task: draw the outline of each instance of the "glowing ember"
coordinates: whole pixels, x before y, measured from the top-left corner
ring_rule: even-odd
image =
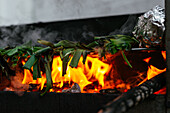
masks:
[[[164,59],[165,61],[166,59],[166,51],[162,51],[162,55]]]
[[[149,63],[149,62],[151,58],[152,57],[150,57],[143,60],[144,61],[148,63]]]

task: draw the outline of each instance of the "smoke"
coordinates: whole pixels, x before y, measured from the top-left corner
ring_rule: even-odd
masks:
[[[0,47],[13,46],[11,47],[15,46],[20,45],[29,41],[32,41],[33,46],[38,45],[40,44],[37,43],[37,39],[42,39],[54,42],[58,34],[57,32],[47,32],[45,29],[36,27],[34,26],[20,25],[20,26],[4,27],[0,28]]]
[[[137,17],[139,16],[135,15],[130,15],[127,20],[121,27],[121,28],[114,31],[109,34],[110,35],[120,34],[125,35],[132,35],[132,31],[133,31],[135,26],[137,22]]]
[[[32,45],[35,46],[39,46],[41,45],[37,43],[37,39],[41,39],[49,41],[53,43],[55,43],[61,40],[67,40],[76,41],[85,42],[88,40],[92,39],[94,36],[93,32],[88,31],[87,27],[83,26],[82,29],[80,25],[80,28],[68,27],[67,27],[63,29],[54,29],[47,27],[37,27],[33,25],[29,26],[30,25],[20,25],[20,26],[2,27],[0,29],[0,47],[12,46],[13,47],[19,45],[20,45],[29,41],[32,41]]]
[[[37,39],[41,39],[49,41],[53,43],[55,43],[61,40],[68,40],[78,42],[86,43],[86,44],[92,41],[94,36],[102,36],[118,34],[122,34],[127,35],[132,34],[133,29],[136,24],[137,20],[137,16],[135,15],[126,15],[128,16],[112,17],[94,19],[80,20],[64,22],[43,23],[34,24],[28,25],[21,25],[5,27],[0,27],[0,47],[12,46],[13,47],[20,45],[29,41],[32,41],[32,45],[35,46],[41,46],[41,45],[37,43]]]

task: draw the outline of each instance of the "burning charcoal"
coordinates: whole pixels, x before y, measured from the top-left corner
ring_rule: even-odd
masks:
[[[137,24],[135,27],[135,29],[133,33],[136,38],[140,41],[140,45],[138,46],[143,47],[148,47],[146,48],[155,47],[162,47],[163,45],[163,36],[165,29],[164,23],[165,19],[165,16],[164,9],[159,6],[157,6],[155,7],[149,11],[144,14],[145,15],[140,16]]]
[[[102,93],[113,94],[121,94],[120,90],[119,92],[116,88],[114,89],[103,89],[98,92]]]
[[[12,88],[8,87],[7,87],[2,91],[14,91]]]
[[[63,93],[81,93],[81,91],[80,87],[77,83],[73,83],[75,84],[70,88],[65,90],[62,90]]]

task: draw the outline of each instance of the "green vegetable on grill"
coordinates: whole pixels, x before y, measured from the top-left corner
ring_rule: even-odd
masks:
[[[132,68],[132,66],[129,62],[124,53],[124,51],[129,51],[131,48],[132,44],[138,42],[136,39],[130,36],[122,35],[111,35],[113,36],[108,36],[94,37],[94,41],[86,45],[78,42],[78,43],[70,41],[64,40],[58,42],[58,43],[54,44],[50,42],[43,40],[38,40],[38,43],[48,46],[46,47],[33,47],[31,46],[31,42],[24,44],[20,46],[16,46],[15,48],[11,48],[7,49],[0,48],[0,55],[6,62],[8,58],[13,64],[17,64],[20,58],[28,58],[28,59],[23,67],[25,69],[29,69],[30,71],[33,66],[33,79],[36,80],[37,78],[41,78],[41,71],[45,72],[46,74],[47,83],[45,91],[40,95],[42,96],[52,88],[52,81],[51,74],[52,60],[54,55],[56,54],[60,55],[60,57],[63,63],[62,64],[62,75],[64,76],[66,73],[68,63],[70,60],[70,62],[69,66],[73,68],[77,67],[81,56],[83,56],[83,64],[85,64],[86,58],[88,54],[88,53],[97,51],[95,50],[97,49],[98,50],[98,54],[101,59],[102,57],[106,58],[106,54],[110,53],[111,54],[115,54],[121,50],[122,56],[129,66]],[[0,68],[3,68],[3,63],[2,65],[0,61]],[[45,64],[41,67],[40,64]]]

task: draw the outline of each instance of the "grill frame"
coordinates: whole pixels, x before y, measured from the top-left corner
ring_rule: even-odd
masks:
[[[80,94],[50,93],[46,94],[44,97],[40,97],[38,92],[25,92],[25,94],[21,97],[17,95],[13,92],[0,92],[0,112],[3,113],[24,113],[22,112],[28,113],[32,112],[32,113],[36,112],[37,113],[49,112],[50,113],[59,112],[64,113],[68,112],[72,113],[76,111],[76,113],[85,113],[96,112],[105,104],[111,100],[118,96],[119,95],[113,95],[109,94],[105,95],[99,94]],[[137,106],[127,112],[128,113],[144,113],[142,112],[148,113],[152,112],[153,113],[161,113],[170,112],[170,92],[170,81],[170,72],[168,71],[167,71],[167,96],[163,95],[154,95],[150,97],[152,98],[147,99],[143,102]],[[170,55],[169,57],[170,51],[170,40],[170,34],[169,36],[168,31],[170,28],[170,22],[168,21],[167,20],[170,20],[170,12],[168,12],[168,8],[170,10],[167,6],[168,2],[170,5],[170,1],[166,0],[166,31],[165,30],[166,35],[166,39],[167,61],[167,66],[169,71],[170,60]],[[55,105],[57,105],[60,107],[55,107]],[[85,102],[87,103],[83,103],[83,99]],[[81,109],[80,106],[84,106]],[[54,109],[50,109],[51,106]],[[77,106],[80,109],[76,109]],[[39,106],[43,105],[43,107]],[[166,106],[165,104],[166,101]]]
[[[102,94],[82,93],[78,94],[62,93],[48,93],[42,97],[39,96],[40,93],[36,92],[25,92],[23,96],[19,96],[13,92],[6,92],[0,91],[0,112],[3,113],[54,113],[97,113],[101,107],[118,96],[119,95],[111,94]],[[163,104],[165,101],[165,95],[152,95],[151,97],[142,102],[137,106],[132,109],[131,109],[126,113],[165,113],[165,105]]]

